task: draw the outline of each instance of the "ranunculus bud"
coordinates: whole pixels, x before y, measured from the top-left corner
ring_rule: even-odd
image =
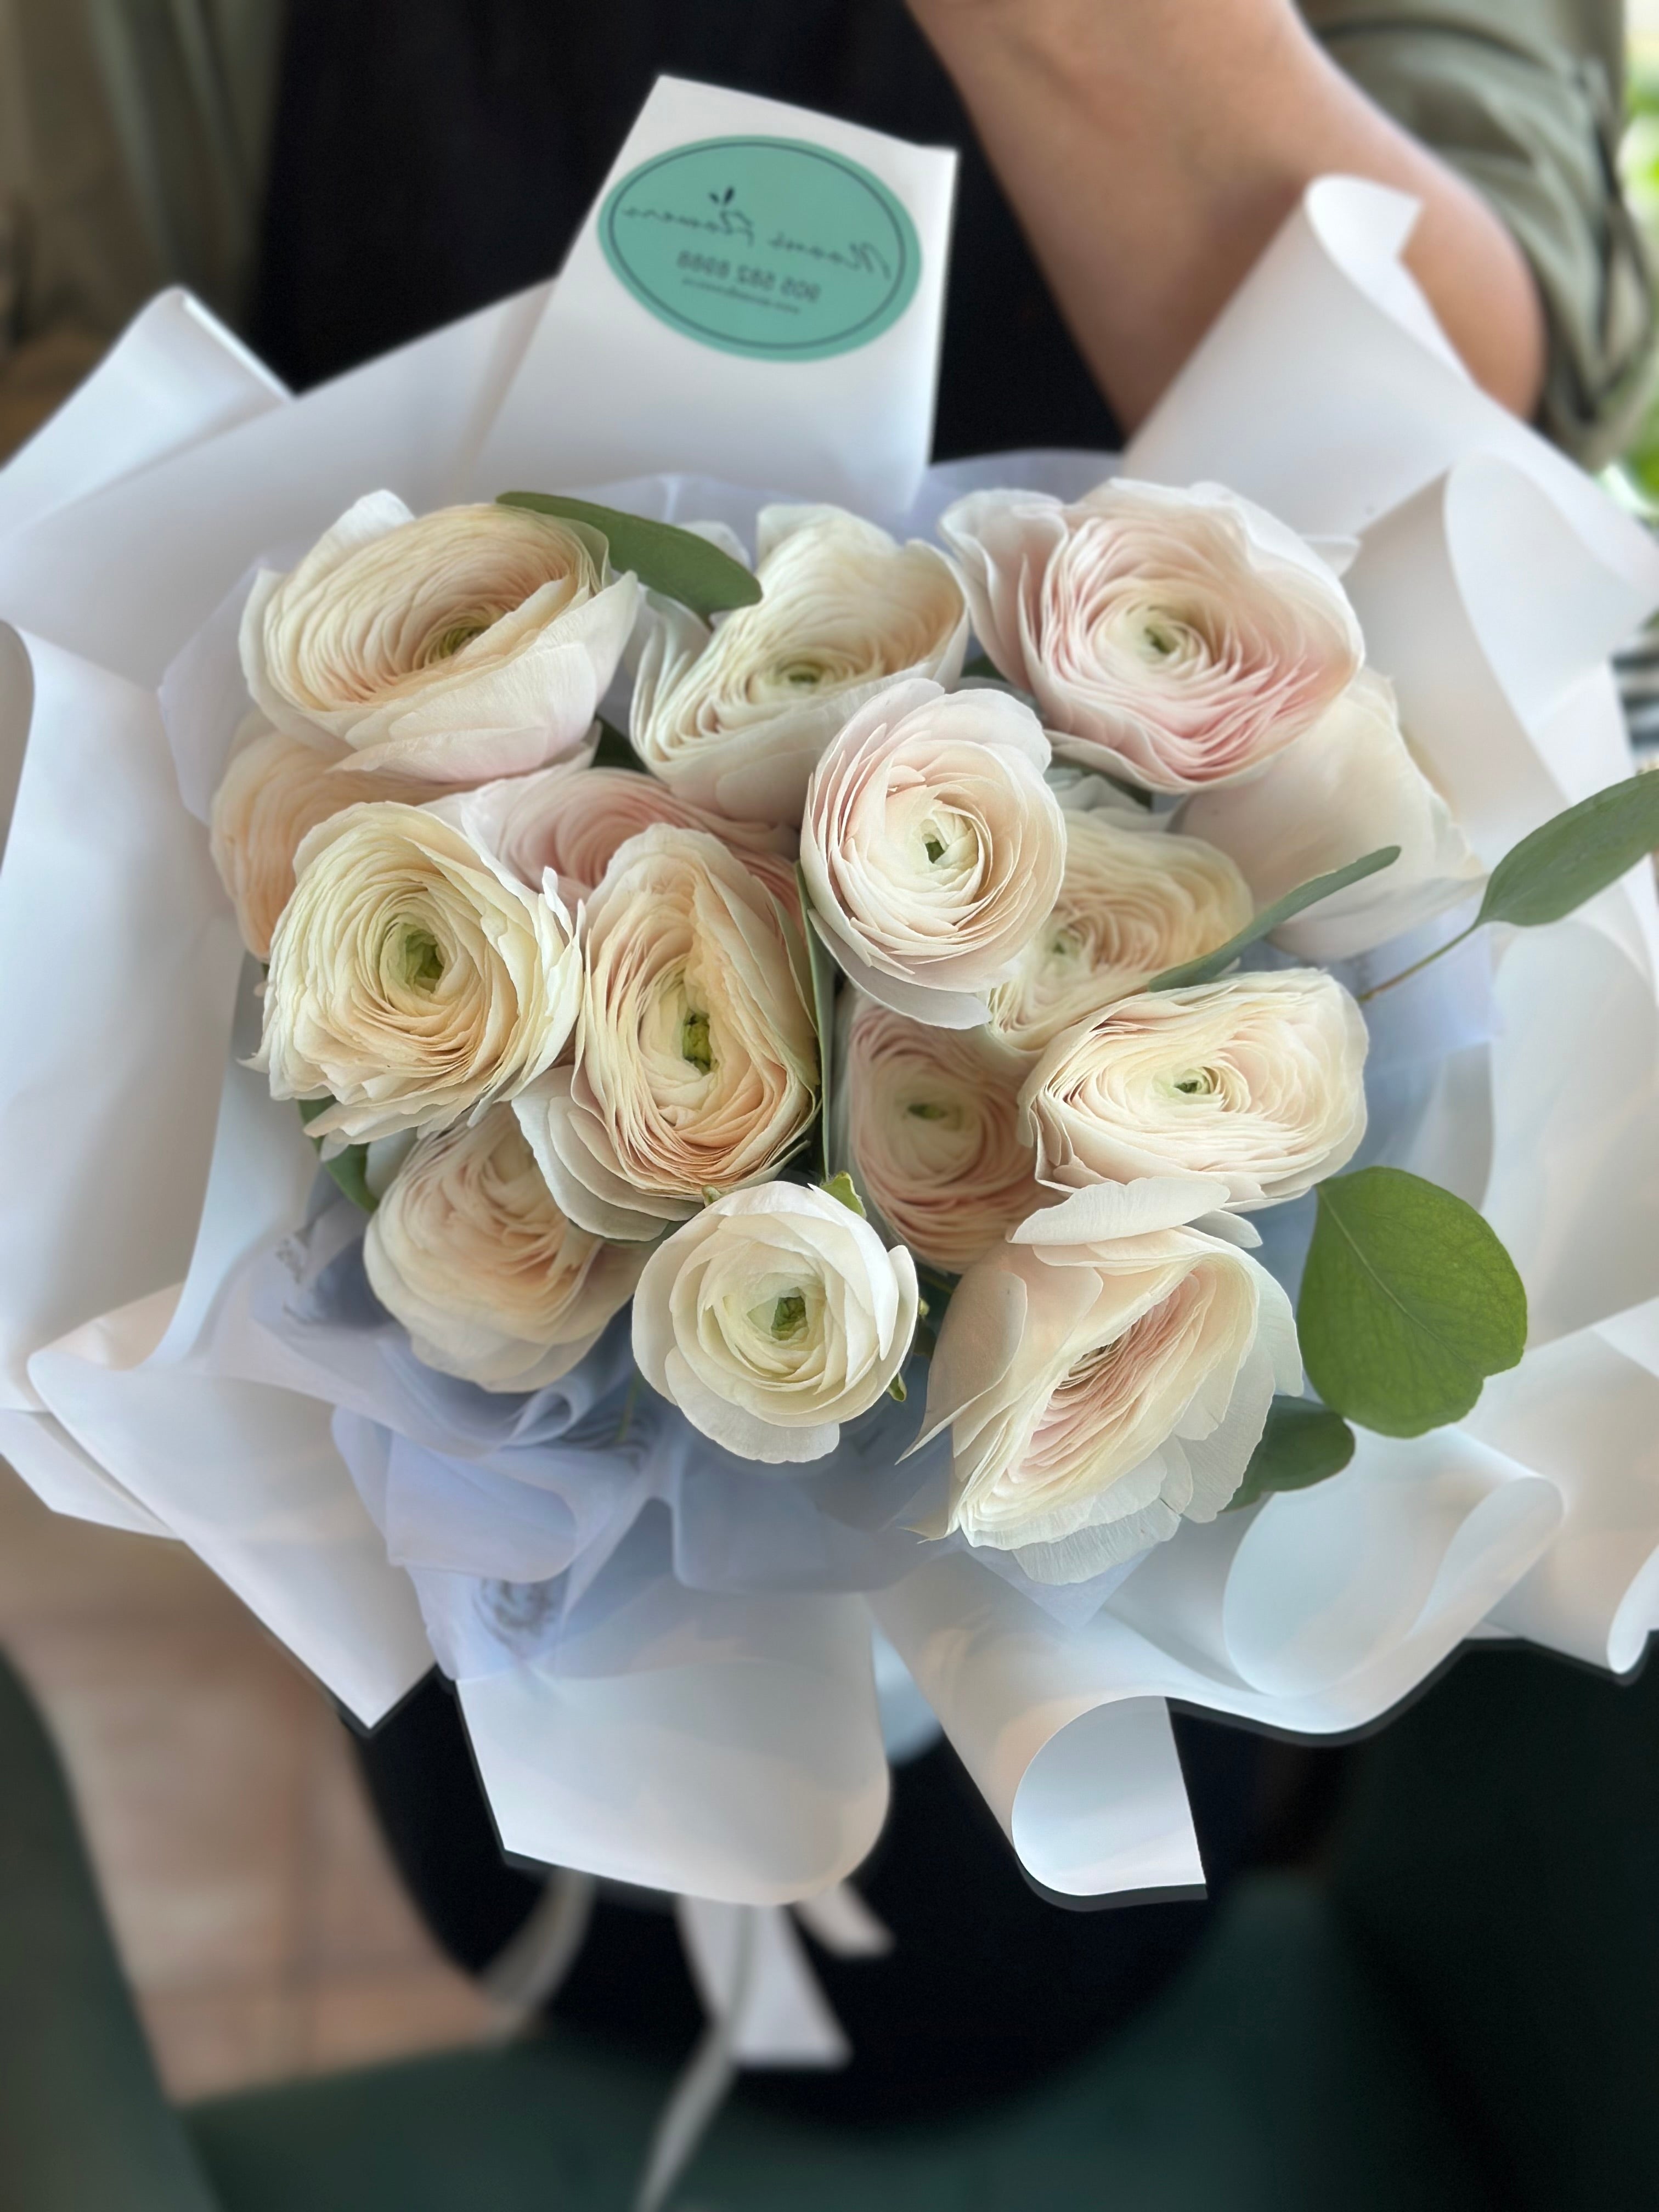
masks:
[[[1362,1072],[1369,1038],[1352,997],[1322,970],[1255,972],[1120,1000],[1097,1019],[1058,1036],[1026,1079],[1020,1102],[1036,1148],[1038,1179],[1058,1188],[1180,1173],[1220,1178],[1231,1207],[1245,1212],[1298,1196],[1344,1164],[1358,1147],[1367,1122]]]
[[[1049,744],[1030,708],[994,689],[945,693],[927,679],[910,679],[877,694],[847,724],[813,772],[801,832],[801,866],[819,933],[851,981],[881,1004],[919,1020],[960,1029],[981,1025],[989,1016],[984,994],[1008,975],[1051,910],[1063,876],[1066,837],[1060,806],[1042,776]]]
[[[734,818],[793,823],[797,821],[814,763],[850,714],[877,690],[904,675],[922,675],[953,684],[960,672],[967,638],[967,612],[959,581],[937,549],[918,541],[901,546],[876,526],[835,507],[763,508],[757,523],[760,601],[727,614],[712,633],[684,610],[653,601],[634,695],[630,726],[634,743],[650,769],[696,805]]]
[[[562,1210],[596,1234],[647,1240],[694,1212],[704,1199],[771,1175],[802,1146],[817,1106],[817,1039],[802,984],[805,952],[793,921],[739,857],[711,836],[656,825],[621,845],[586,908],[583,939],[586,976],[574,1067],[556,1067],[518,1106],[522,1125]]]
[[[1193,791],[1249,776],[1311,726],[1358,671],[1364,647],[1353,611],[1334,574],[1308,544],[1272,515],[1217,485],[1180,489],[1115,478],[1069,507],[1048,495],[1015,490],[973,493],[947,510],[939,529],[963,571],[976,634],[1001,673],[1032,694],[1066,757],[1159,792]]]
[[[1276,941],[1300,957],[1321,961],[1349,958],[1405,933],[1462,900],[1478,887],[1484,872],[1446,805],[1413,757],[1401,728],[1392,689],[1370,671],[1364,671],[1314,726],[1249,782],[1197,793],[1184,805],[1182,829],[1220,847],[1240,865],[1259,903],[1267,905],[1299,884],[1389,844],[1401,848],[1395,863],[1309,908],[1273,934]]]
[[[241,660],[252,699],[274,725],[302,739],[321,730],[356,752],[359,765],[454,786],[530,770],[574,752],[584,742],[632,629],[641,595],[634,576],[611,577],[605,539],[586,526],[501,504],[450,507],[416,519],[394,495],[383,491],[360,500],[286,576],[262,570],[243,611]]]
[[[950,1301],[931,1366],[923,1443],[948,1425],[952,1446],[952,1494],[933,1535],[959,1531],[970,1544],[1012,1553],[1031,1579],[1054,1584],[1083,1581],[1174,1534],[1182,1519],[1211,1521],[1235,1492],[1261,1432],[1274,1390],[1299,1394],[1303,1377],[1291,1308],[1279,1284],[1231,1239],[1206,1232],[1201,1218],[1228,1196],[1219,1180],[1159,1175],[1123,1186],[1095,1186],[1032,1218],[966,1273]]]
[[[1231,860],[1197,837],[1169,834],[1166,817],[1153,817],[1135,805],[1080,807],[1075,793],[1061,793],[1066,841],[1064,875],[1054,909],[1019,957],[1012,975],[990,994],[991,1025],[1002,1043],[1029,1058],[1041,1052],[1060,1031],[1142,989],[1152,976],[1222,945],[1248,924],[1255,910],[1249,887]]]
[[[343,747],[305,743],[268,726],[258,714],[248,717],[212,804],[210,830],[212,858],[234,907],[244,942],[257,959],[268,959],[272,931],[295,887],[295,854],[311,830],[350,805],[380,799],[417,800],[431,796],[431,787],[410,779],[354,773],[336,764],[352,757]]]
[[[634,1302],[635,1358],[647,1381],[704,1434],[740,1456],[773,1465],[808,1462],[827,1456],[839,1441],[839,1425],[876,1404],[899,1373],[909,1349],[918,1311],[917,1279],[909,1253],[901,1246],[889,1252],[871,1224],[823,1190],[777,1182],[720,1198],[655,1249],[645,1267]]]
[[[311,831],[296,856],[296,886],[273,934],[259,1059],[276,1097],[335,1101],[309,1125],[313,1134],[354,1142],[442,1126],[496,1099],[510,1098],[551,1066],[573,1030],[581,998],[581,958],[563,905],[522,884],[465,830],[468,801],[464,796],[418,807],[392,802],[354,805]]]
[[[475,1123],[458,1125],[421,1140],[400,1166],[367,1227],[363,1257],[370,1284],[381,1304],[408,1329],[416,1356],[432,1367],[493,1391],[532,1392],[556,1381],[577,1364],[633,1292],[646,1257],[645,1247],[605,1244],[568,1223],[552,1200],[510,1108],[501,1104]]]
[[[1036,1184],[1033,1147],[1021,1134],[1018,1097],[1022,1072],[1019,1062],[981,1032],[953,1031],[921,1024],[849,992],[834,1091],[836,1114],[860,1187],[881,1215],[920,1260],[946,1272],[959,1273],[1053,1194]]]

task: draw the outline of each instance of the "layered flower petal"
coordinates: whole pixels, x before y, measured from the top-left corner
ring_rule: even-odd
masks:
[[[1059,1188],[1179,1173],[1218,1177],[1226,1183],[1228,1205],[1243,1212],[1297,1197],[1349,1160],[1364,1134],[1366,1117],[1363,1073],[1368,1039],[1364,1021],[1351,995],[1322,970],[1254,973],[1120,1000],[1097,1018],[1057,1036],[1026,1079],[1020,1097],[1042,1181]]]
[[[528,883],[540,885],[549,872],[556,878],[560,896],[574,907],[601,882],[618,847],[642,830],[659,823],[719,836],[797,917],[799,897],[793,863],[794,836],[787,830],[728,820],[692,805],[653,776],[624,769],[562,763],[530,775],[486,787],[477,796],[490,806],[496,824],[494,842],[501,857]]]
[[[611,577],[605,539],[585,526],[500,504],[458,507],[416,518],[395,495],[382,491],[359,501],[286,576],[262,570],[244,611],[240,640],[244,672],[254,702],[275,726],[305,741],[332,737],[357,754],[358,765],[454,786],[527,771],[572,753],[583,744],[633,628],[641,595],[634,576]]]
[[[1000,690],[975,689],[948,695],[927,679],[912,679],[879,692],[850,720],[813,772],[802,825],[800,861],[818,931],[848,977],[882,1004],[921,1020],[956,1028],[979,1026],[989,1015],[983,994],[1007,975],[1051,910],[1063,877],[1066,834],[1057,800],[1044,780],[1048,743],[1031,711]]]
[[[396,1174],[368,1224],[364,1243],[364,1264],[375,1296],[409,1331],[415,1354],[428,1365],[495,1391],[533,1392],[562,1377],[590,1351],[609,1320],[630,1298],[647,1256],[643,1247],[605,1244],[572,1224],[556,1206],[509,1107],[499,1104],[476,1122],[451,1127],[419,1141]]]
[[[1249,776],[1311,726],[1357,673],[1364,650],[1357,621],[1337,579],[1316,552],[1277,519],[1218,485],[1179,489],[1114,478],[1073,505],[1026,491],[972,494],[947,510],[939,529],[964,574],[976,634],[1001,673],[1033,695],[1064,756],[1155,790],[1179,793]]]
[[[1448,807],[1413,757],[1401,726],[1391,687],[1367,669],[1310,731],[1249,782],[1199,793],[1186,802],[1180,818],[1182,830],[1218,846],[1238,862],[1259,904],[1269,903],[1296,886],[1386,845],[1398,845],[1401,857],[1388,867],[1315,905],[1274,933],[1276,941],[1300,957],[1321,961],[1352,957],[1418,927],[1468,896],[1480,884],[1484,872]]]
[[[526,887],[465,830],[465,797],[416,807],[397,802],[356,805],[311,831],[296,854],[296,885],[273,934],[258,1066],[268,1073],[273,1097],[333,1101],[310,1125],[313,1133],[354,1142],[442,1126],[496,1099],[511,1097],[550,1066],[573,1030],[581,1000],[581,963],[570,917],[559,902]]]
[[[586,974],[574,1066],[555,1069],[520,1105],[520,1121],[559,1204],[573,1219],[598,1234],[646,1239],[692,1212],[705,1198],[771,1175],[804,1141],[817,1103],[817,1036],[803,989],[804,951],[792,920],[743,860],[712,836],[657,825],[621,845],[586,909],[583,940]]]
[[[352,757],[343,746],[319,747],[270,727],[258,714],[248,717],[211,806],[210,852],[234,909],[246,948],[262,962],[269,957],[272,932],[295,887],[295,854],[310,830],[350,805],[377,799],[418,800],[430,796],[430,787],[410,779],[343,771],[337,763]]]
[[[982,1033],[952,1031],[915,1021],[849,993],[836,1085],[836,1116],[860,1188],[918,1259],[948,1273],[959,1273],[1037,1207],[1054,1201],[1036,1180],[1034,1149],[1021,1132],[1018,1100],[1021,1065]]]
[[[1034,1581],[1081,1582],[1174,1534],[1182,1519],[1212,1520],[1236,1491],[1262,1430],[1274,1389],[1299,1393],[1303,1383],[1293,1320],[1285,1292],[1245,1250],[1205,1229],[1201,1217],[1227,1194],[1224,1182],[1202,1177],[1156,1176],[1120,1192],[1088,1191],[1031,1219],[969,1270],[950,1303],[931,1367],[924,1439],[949,1426],[952,1449],[951,1498],[933,1535],[960,1532],[970,1544],[1012,1553]]]
[[[902,1245],[890,1252],[867,1222],[823,1191],[776,1182],[719,1199],[653,1250],[641,1279],[634,1305],[634,1345],[640,1371],[703,1433],[744,1457],[772,1465],[821,1459],[836,1447],[840,1425],[875,1405],[898,1374],[908,1351],[919,1307],[914,1262]]]
[[[1143,987],[1154,975],[1223,945],[1248,924],[1255,908],[1250,888],[1232,860],[1198,837],[1169,834],[1166,817],[1152,817],[1139,808],[1079,807],[1062,795],[1066,844],[1063,879],[1052,913],[1019,956],[1014,971],[989,996],[991,1025],[1001,1042],[1029,1058],[1042,1051],[1057,1034]]]
[[[761,600],[727,615],[712,632],[683,611],[653,605],[651,626],[641,653],[630,726],[634,744],[649,767],[690,801],[722,815],[773,823],[797,823],[812,766],[849,715],[885,684],[913,673],[953,684],[961,670],[969,629],[961,584],[937,549],[917,541],[902,546],[874,525],[835,507],[772,507],[761,511],[757,532]]]

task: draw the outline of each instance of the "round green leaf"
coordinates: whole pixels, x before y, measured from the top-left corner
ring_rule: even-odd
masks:
[[[644,586],[684,605],[706,620],[716,611],[756,603],[762,597],[762,587],[751,570],[696,533],[578,498],[515,490],[500,495],[497,501],[590,526],[607,538],[612,568],[619,574],[632,570]]]
[[[1620,878],[1659,846],[1659,774],[1646,771],[1607,788],[1551,818],[1510,850],[1492,871],[1477,920],[1530,927],[1558,921]]]
[[[1242,1510],[1271,1493],[1309,1487],[1336,1474],[1349,1463],[1355,1448],[1354,1434],[1340,1415],[1310,1400],[1279,1396],[1273,1400],[1263,1433],[1247,1467],[1243,1481],[1226,1510]]]
[[[1318,1215],[1298,1300],[1297,1326],[1306,1370],[1327,1407],[1380,1433],[1409,1437],[1460,1419],[1474,1407],[1487,1375],[1514,1366],[1524,1347],[1528,1316],[1524,1288],[1503,1244],[1477,1212],[1443,1188],[1398,1170],[1378,1165],[1319,1185]]]

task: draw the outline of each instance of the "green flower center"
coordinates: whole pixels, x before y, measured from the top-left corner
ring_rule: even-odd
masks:
[[[713,1066],[708,1015],[706,1012],[690,1011],[684,1016],[681,1029],[680,1048],[683,1058],[703,1074],[708,1074]]]
[[[403,932],[397,948],[401,980],[406,988],[430,991],[439,982],[445,970],[445,957],[434,937],[428,931],[412,927]]]
[[[777,1297],[770,1326],[773,1336],[781,1340],[790,1339],[800,1334],[806,1322],[806,1299],[800,1292],[792,1292]]]

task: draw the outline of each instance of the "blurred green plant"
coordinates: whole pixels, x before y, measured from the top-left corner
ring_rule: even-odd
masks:
[[[1620,151],[1620,170],[1628,203],[1659,259],[1659,41],[1642,37],[1632,39],[1627,62],[1626,125]],[[1657,391],[1628,450],[1607,474],[1612,489],[1644,510],[1651,520],[1659,511],[1659,394]]]

